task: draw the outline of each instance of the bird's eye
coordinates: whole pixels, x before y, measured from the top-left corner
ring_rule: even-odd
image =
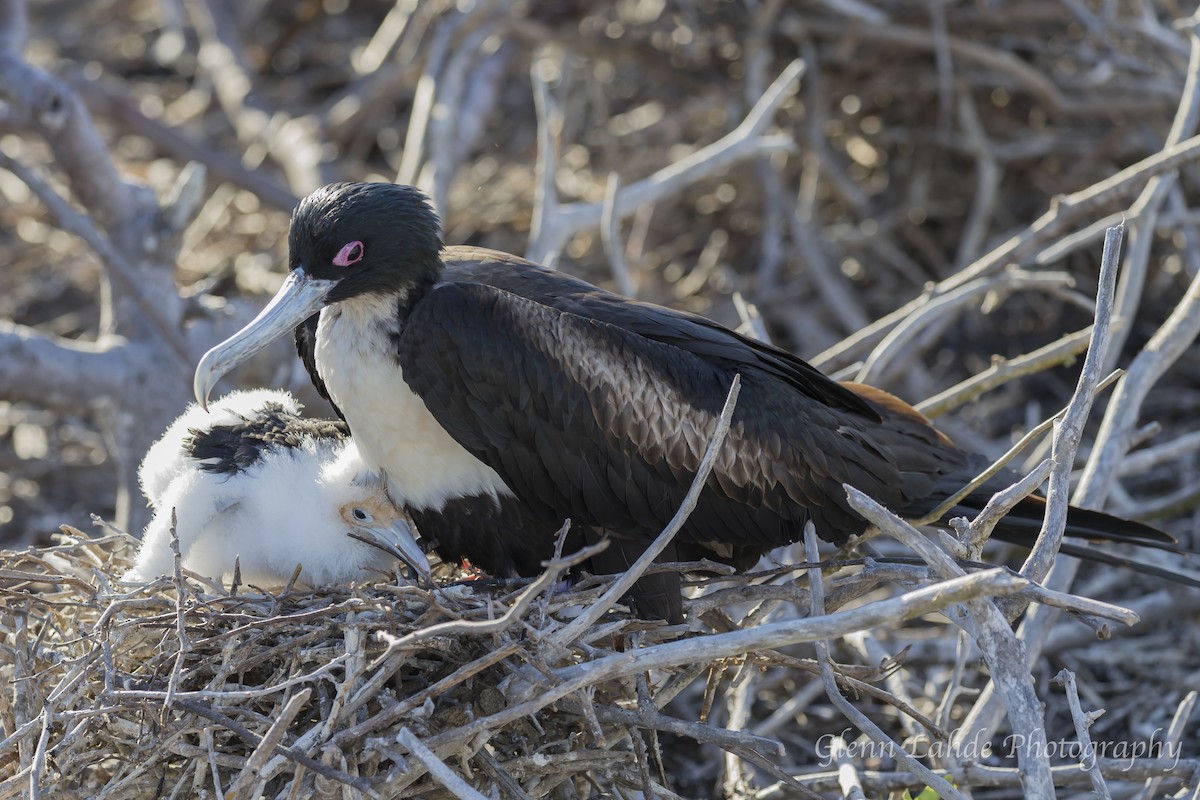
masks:
[[[354,508],[352,512],[354,519],[360,522],[370,522],[371,516],[368,512],[360,508]]]
[[[365,250],[363,243],[361,241],[355,240],[344,245],[339,252],[334,258],[332,263],[338,266],[347,267],[358,262],[363,258]]]

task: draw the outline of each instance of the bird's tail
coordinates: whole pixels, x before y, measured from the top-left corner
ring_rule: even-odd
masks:
[[[1092,547],[1097,542],[1129,545],[1173,553],[1181,557],[1181,566],[1200,554],[1181,546],[1172,535],[1144,523],[1128,520],[1103,512],[1069,506],[1064,536],[1087,542],[1063,541],[1060,552],[1086,560],[1115,566],[1182,585],[1200,588],[1200,579],[1190,575]],[[999,522],[991,538],[1027,548],[1034,546],[1046,512],[1046,499],[1032,494],[1023,500]],[[953,509],[944,516],[944,521],[956,516],[973,516],[981,510],[994,492],[1015,480],[1015,476],[1004,474],[965,498]]]

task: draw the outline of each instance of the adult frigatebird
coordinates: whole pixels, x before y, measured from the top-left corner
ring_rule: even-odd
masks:
[[[471,247],[442,247],[439,221],[423,194],[409,186],[340,182],[321,188],[297,205],[289,234],[290,274],[268,307],[248,326],[204,355],[195,373],[195,394],[202,402],[220,376],[278,336],[294,329],[299,354],[317,388],[348,422],[368,466],[386,474],[390,495],[411,510],[423,537],[432,538],[443,557],[464,556],[494,574],[534,574],[565,517],[590,536],[607,531],[617,546],[606,567],[623,567],[668,522],[689,487],[734,375],[741,374],[742,390],[728,435],[696,508],[667,556],[715,558],[745,569],[762,553],[797,539],[810,519],[823,539],[840,543],[866,525],[848,506],[842,484],[850,483],[904,516],[920,517],[967,483],[987,460],[960,450],[912,407],[872,386],[836,382],[787,351],[751,340],[702,317],[632,300],[508,254]],[[1073,508],[1066,533],[1075,537],[1132,542],[1174,550],[1174,539],[1151,527]],[[1030,544],[1039,528],[1045,501],[1035,497],[1020,504],[999,526],[995,537]],[[679,617],[678,585],[665,578],[648,610],[672,618]],[[1010,476],[1001,476],[961,501],[946,517],[976,511]]]
[[[212,406],[209,414],[195,404],[187,409],[149,450],[138,470],[143,491],[155,511],[134,564],[123,579],[142,582],[173,572],[172,522],[178,538],[182,567],[218,580],[233,571],[236,557],[245,580],[266,585],[286,582],[301,563],[301,581],[313,585],[365,580],[380,572],[391,573],[398,558],[426,576],[430,568],[402,512],[389,499],[383,481],[365,466],[349,436],[345,422],[302,418],[299,405],[288,393],[265,390],[230,393]]]

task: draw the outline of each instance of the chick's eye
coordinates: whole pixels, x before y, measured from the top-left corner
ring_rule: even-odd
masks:
[[[371,518],[369,513],[360,508],[355,508],[352,512],[354,519],[361,522],[368,522]]]
[[[347,267],[358,262],[363,258],[365,250],[363,243],[361,241],[355,240],[344,245],[339,252],[334,258],[332,263],[338,266]]]

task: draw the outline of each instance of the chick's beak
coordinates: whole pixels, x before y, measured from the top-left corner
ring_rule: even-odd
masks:
[[[432,582],[431,567],[423,551],[417,542],[409,525],[402,519],[398,519],[388,526],[379,526],[354,530],[349,535],[358,540],[375,547],[393,556],[408,566],[427,583]]]
[[[321,309],[328,294],[338,282],[333,280],[311,278],[301,266],[292,270],[272,300],[249,324],[227,339],[209,350],[201,359],[195,370],[193,386],[196,400],[206,409],[208,396],[220,378]]]

